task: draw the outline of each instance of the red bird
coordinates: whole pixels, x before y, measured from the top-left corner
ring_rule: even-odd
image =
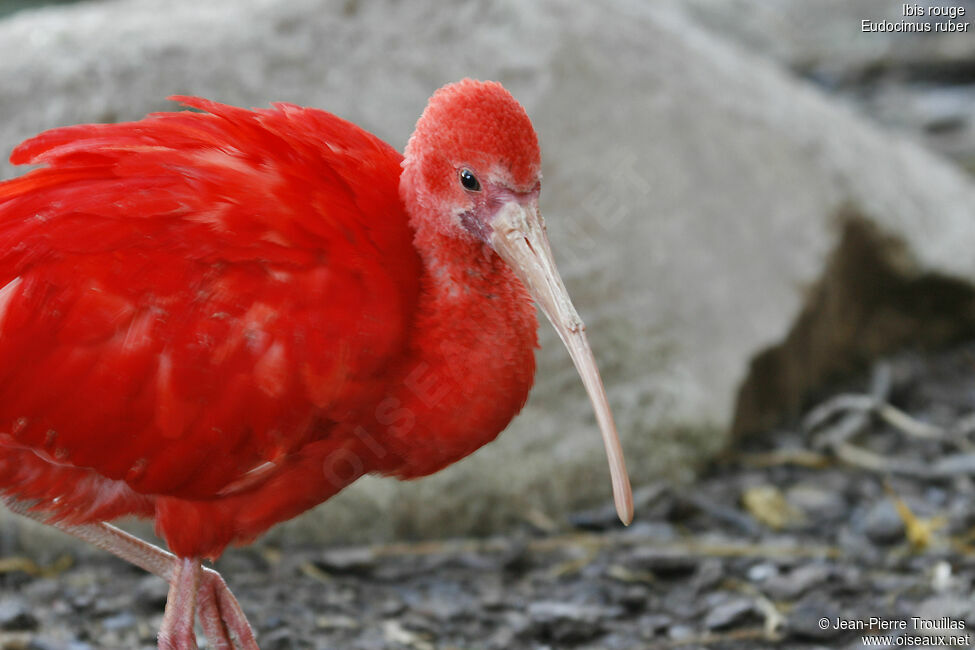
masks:
[[[524,405],[533,381],[537,326],[533,298],[552,321],[579,370],[594,406],[609,457],[617,508],[625,523],[632,518],[632,499],[617,435],[584,330],[558,275],[539,212],[540,158],[537,136],[524,109],[499,83],[464,80],[434,93],[402,155],[375,136],[327,112],[286,104],[250,111],[192,97],[174,98],[199,111],[158,113],[132,123],[75,126],[50,130],[16,147],[10,162],[43,166],[0,185],[0,492],[12,509],[66,530],[164,577],[171,585],[158,647],[196,648],[193,625],[197,614],[213,647],[257,647],[243,612],[217,573],[201,567],[201,558],[211,558],[326,500],[367,472],[409,479],[436,472],[494,439]],[[103,522],[129,515],[151,518],[172,555]]]

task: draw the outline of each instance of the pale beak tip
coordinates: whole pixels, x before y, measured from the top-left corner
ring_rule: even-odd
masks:
[[[628,526],[632,523],[634,516],[634,504],[632,491],[630,483],[624,469],[619,476],[614,476],[613,492],[615,505],[618,516],[624,526]]]
[[[632,523],[634,516],[633,505],[631,501],[627,503],[617,505],[617,510],[620,520],[624,526],[628,526]]]

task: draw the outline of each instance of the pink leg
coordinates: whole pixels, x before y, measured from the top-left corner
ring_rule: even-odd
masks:
[[[12,500],[5,500],[7,506],[14,512],[50,525],[111,553],[169,582],[170,589],[160,637],[159,648],[180,648],[185,646],[163,646],[163,634],[166,630],[167,620],[177,618],[182,621],[187,617],[183,611],[188,601],[196,601],[194,607],[198,607],[200,620],[210,645],[220,650],[259,650],[252,630],[239,604],[219,574],[214,570],[201,567],[198,560],[178,557],[106,523],[74,525],[48,521],[44,513],[30,510],[28,505]],[[196,584],[196,596],[186,595],[186,586],[179,587],[181,574],[190,585]],[[189,629],[192,635],[193,608],[190,607]],[[173,605],[174,592],[181,594],[179,604]],[[187,570],[187,565],[194,563],[196,568]],[[192,646],[184,647],[195,648],[195,637]]]
[[[200,589],[201,567],[200,560],[193,558],[182,558],[177,561],[175,578],[170,585],[164,616],[158,636],[158,650],[197,650],[197,646],[194,627],[196,617],[197,595]]]
[[[218,572],[204,568],[198,599],[199,617],[209,643],[217,650],[234,650],[238,648],[245,650],[257,650],[258,648],[253,632],[238,602]]]

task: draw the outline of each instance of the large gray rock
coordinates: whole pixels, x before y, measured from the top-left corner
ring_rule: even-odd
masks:
[[[903,3],[886,0],[816,0],[677,0],[696,20],[718,34],[782,64],[825,87],[887,127],[912,137],[975,173],[975,87],[972,83],[972,62],[975,58],[975,0],[959,0],[950,4],[937,0]],[[921,16],[904,16],[904,6],[921,7]],[[926,29],[930,31],[875,31],[882,23],[884,28]],[[945,11],[965,12],[952,20]]]
[[[166,106],[165,94],[195,93],[247,107],[282,100],[319,106],[350,118],[402,148],[429,94],[443,83],[466,76],[499,79],[524,102],[541,135],[545,177],[542,205],[566,282],[589,329],[620,424],[632,476],[637,484],[662,477],[683,478],[726,442],[732,426],[746,432],[779,418],[830,376],[859,360],[920,337],[931,344],[972,329],[971,280],[975,278],[975,188],[953,168],[909,143],[886,135],[765,63],[695,27],[678,9],[631,0],[592,4],[555,0],[533,3],[347,1],[171,0],[163,11],[155,0],[131,0],[20,14],[0,24],[0,150],[44,128],[83,121],[133,119]],[[566,355],[546,324],[536,388],[527,408],[498,442],[435,477],[405,484],[383,479],[365,479],[311,514],[274,530],[277,539],[353,539],[483,532],[538,511],[558,520],[567,509],[609,497],[605,463],[586,398]]]

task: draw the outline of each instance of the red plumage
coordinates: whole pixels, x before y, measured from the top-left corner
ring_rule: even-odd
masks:
[[[197,98],[178,98],[199,112],[158,113],[134,123],[57,128],[21,144],[10,160],[43,167],[0,184],[0,495],[14,510],[47,521],[165,578],[171,586],[159,638],[160,648],[195,648],[196,613],[213,647],[257,648],[255,638],[239,605],[218,575],[201,567],[200,557],[212,557],[327,499],[368,472],[408,479],[435,472],[495,438],[524,404],[533,379],[537,324],[531,299],[537,300],[566,345],[593,403],[609,459],[617,508],[624,523],[632,518],[632,497],[616,430],[584,331],[555,267],[538,206],[541,167],[537,137],[524,109],[497,83],[465,80],[434,93],[403,155],[354,125],[322,111],[278,103],[268,110],[244,110]],[[103,523],[123,515],[150,517],[177,558]]]
[[[502,268],[503,282],[484,288],[515,302],[505,314],[487,314],[462,299],[445,306],[421,296],[425,276],[399,192],[401,154],[367,132],[326,112],[279,103],[269,110],[247,111],[196,98],[177,98],[202,112],[158,113],[134,123],[69,127],[49,131],[18,146],[10,161],[46,165],[0,186],[0,489],[72,523],[106,520],[127,514],[154,517],[159,531],[179,556],[213,556],[326,499],[363,474],[374,470],[411,478],[434,471],[492,439],[523,404],[532,380],[536,322],[525,290]],[[488,359],[470,351],[485,331],[518,344],[511,354]],[[487,276],[503,265],[469,241],[452,249]],[[424,391],[450,390],[449,403],[432,401]]]

